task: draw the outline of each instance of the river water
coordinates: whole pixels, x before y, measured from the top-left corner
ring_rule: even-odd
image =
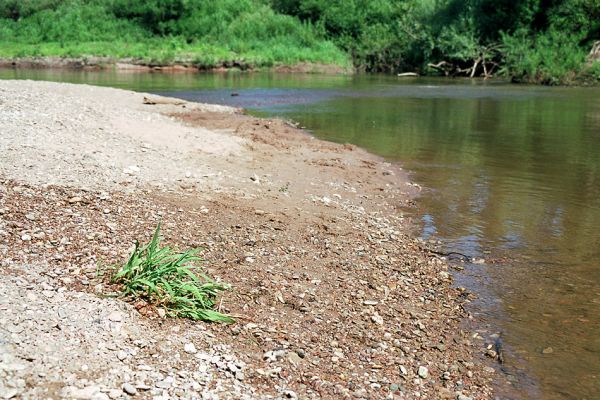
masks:
[[[465,286],[479,297],[469,306],[484,336],[498,334],[504,347],[505,362],[500,369],[513,384],[514,390],[499,389],[502,398],[563,399],[596,399],[600,397],[600,88],[552,88],[466,80],[404,79],[387,76],[334,76],[267,74],[157,74],[32,70],[26,71],[0,70],[0,78],[43,79],[113,86],[180,97],[184,99],[241,106],[260,116],[282,116],[299,122],[318,137],[337,142],[350,142],[402,164],[425,189],[416,213],[422,238],[441,240],[448,249],[486,260],[485,264],[465,264],[462,272],[456,274],[457,285]]]

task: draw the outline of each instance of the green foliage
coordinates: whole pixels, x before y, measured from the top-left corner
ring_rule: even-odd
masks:
[[[579,37],[554,30],[550,30],[533,38],[524,31],[520,31],[513,35],[505,35],[503,41],[505,50],[504,63],[505,72],[516,80],[527,81],[534,81],[552,85],[573,82],[584,66],[587,52],[578,45]]]
[[[436,71],[448,74],[479,75],[501,72],[518,80],[562,83],[571,81],[583,68],[585,61],[583,55],[600,36],[600,0],[218,0],[0,0],[0,56],[45,55],[73,56],[80,55],[104,55],[116,57],[134,57],[153,62],[191,61],[202,67],[237,65],[254,67],[311,62],[349,66],[350,60],[358,70],[394,72],[413,71],[425,73]]]
[[[569,81],[582,67],[582,53],[590,46],[592,41],[600,39],[600,0],[347,0],[271,0],[273,7],[277,10],[310,22],[324,31],[325,35],[351,54],[357,67],[373,71],[427,70],[427,64],[443,61],[450,66],[448,71],[478,75],[500,66],[502,71],[519,79],[552,83]]]
[[[348,57],[334,45],[322,38],[310,24],[300,22],[297,18],[277,13],[259,0],[224,0],[217,2],[206,0],[34,0],[26,1],[0,0],[0,56],[31,56],[35,55],[76,56],[90,55],[138,58],[148,62],[169,63],[177,61],[194,62],[199,66],[208,68],[240,63],[255,67],[306,62],[325,63],[349,67]]]
[[[169,316],[216,322],[233,322],[233,318],[213,310],[218,292],[227,289],[224,285],[218,284],[198,269],[197,263],[203,261],[200,257],[196,256],[198,249],[177,253],[167,247],[160,247],[160,223],[154,233],[152,240],[146,245],[142,246],[136,241],[135,248],[126,264],[120,268],[113,277],[113,281],[122,285],[122,295],[131,298],[143,298],[152,304],[164,308]]]

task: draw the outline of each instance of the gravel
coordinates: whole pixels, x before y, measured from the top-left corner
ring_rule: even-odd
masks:
[[[404,171],[356,148],[317,141],[281,121],[252,118],[222,108],[157,98],[153,106],[143,104],[143,94],[90,86],[21,81],[0,81],[0,132],[0,180],[0,397],[9,398],[143,398],[218,399],[271,398],[456,398],[457,393],[479,399],[493,398],[489,383],[495,371],[478,358],[487,351],[462,324],[468,315],[462,306],[469,294],[450,286],[452,278],[444,261],[423,250],[425,244],[410,237],[410,223],[399,208],[408,206],[419,187],[409,182]],[[181,248],[202,247],[209,274],[234,286],[220,301],[220,308],[238,319],[233,325],[204,324],[166,318],[164,310],[139,300],[129,303],[109,295],[116,289],[101,275],[105,267],[126,261],[134,240],[147,241],[160,220],[167,245]]]

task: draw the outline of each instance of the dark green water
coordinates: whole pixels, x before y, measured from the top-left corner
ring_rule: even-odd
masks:
[[[457,277],[458,284],[469,288],[480,296],[471,308],[482,329],[500,333],[507,353],[504,369],[517,388],[502,395],[513,398],[558,399],[597,399],[600,392],[600,88],[554,88],[514,86],[503,83],[437,80],[403,80],[393,77],[332,77],[309,75],[223,74],[172,75],[0,70],[0,78],[26,78],[90,83],[172,95],[188,99],[242,106],[259,115],[282,116],[296,120],[319,137],[338,142],[350,142],[401,163],[425,189],[416,218],[421,221],[422,237],[441,239],[447,248],[494,261],[467,266]]]

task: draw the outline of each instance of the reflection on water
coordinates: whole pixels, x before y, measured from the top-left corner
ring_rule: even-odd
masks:
[[[525,371],[527,378],[520,377],[521,396],[545,399],[595,399],[600,391],[600,158],[600,90],[511,86],[506,84],[439,80],[401,80],[391,77],[342,77],[254,74],[143,74],[27,72],[0,71],[0,78],[19,76],[109,85],[173,95],[188,99],[231,104],[248,108],[262,115],[280,115],[296,120],[322,138],[340,142],[350,142],[402,163],[427,190],[420,202],[423,236],[443,239],[450,249],[489,259],[509,260],[469,266],[457,281],[480,295],[472,310],[482,325],[489,324],[502,333],[508,372]]]

